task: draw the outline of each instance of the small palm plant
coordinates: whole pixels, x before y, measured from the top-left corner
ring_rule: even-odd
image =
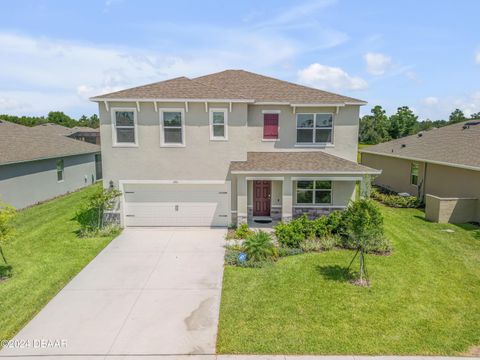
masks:
[[[269,233],[260,230],[260,231],[254,233],[247,237],[243,244],[244,251],[247,255],[249,261],[261,261],[269,259],[275,257],[275,248],[271,237]]]

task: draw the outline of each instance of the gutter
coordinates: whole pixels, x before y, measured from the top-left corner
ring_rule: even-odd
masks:
[[[480,167],[452,163],[432,160],[425,159],[398,155],[386,154],[365,150],[360,150],[360,153],[363,153],[376,155],[380,156],[397,158],[402,159],[414,161],[427,163],[452,167],[459,168],[476,171],[480,171]]]
[[[97,151],[91,151],[79,153],[64,155],[57,155],[42,157],[24,160],[22,160],[7,162],[0,163],[0,166],[6,165],[10,165],[37,161],[53,159],[70,157],[80,155],[96,154],[100,154],[102,152],[99,150]]]

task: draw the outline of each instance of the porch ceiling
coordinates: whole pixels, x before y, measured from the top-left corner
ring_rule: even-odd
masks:
[[[351,161],[320,151],[311,152],[247,152],[247,161],[235,161],[231,162],[230,169],[232,174],[263,173],[294,173],[343,174],[372,174],[376,175],[382,172]]]

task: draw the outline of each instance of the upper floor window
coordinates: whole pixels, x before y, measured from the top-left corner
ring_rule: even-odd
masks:
[[[279,124],[279,114],[278,112],[272,113],[264,113],[263,116],[263,122],[264,120],[263,129],[263,140],[277,140],[279,136],[278,132]]]
[[[319,144],[332,143],[333,135],[333,114],[329,113],[304,113],[300,114],[297,114],[296,123],[297,143],[302,144]]]
[[[113,108],[112,111],[113,140],[114,145],[119,146],[138,146],[137,122],[136,109],[128,108]]]
[[[209,119],[210,123],[210,140],[228,140],[228,115],[227,109],[219,109],[211,108],[209,113],[210,115]]]
[[[419,164],[417,163],[412,163],[411,165],[411,169],[410,180],[412,185],[418,185],[419,166]]]
[[[185,146],[185,130],[184,109],[161,109],[160,112],[160,136],[161,146]]]
[[[64,160],[62,159],[58,159],[56,162],[57,181],[57,182],[61,182],[64,181]]]
[[[297,181],[296,200],[297,204],[310,204],[314,205],[325,204],[332,204],[332,181],[316,180],[303,180],[301,181]]]

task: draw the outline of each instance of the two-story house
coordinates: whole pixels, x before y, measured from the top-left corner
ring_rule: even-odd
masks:
[[[101,127],[104,185],[118,187],[123,193],[118,211],[121,223],[126,226],[226,226],[232,222],[242,223],[259,219],[287,220],[304,213],[315,216],[327,213],[333,209],[344,209],[355,196],[356,183],[363,181],[365,175],[376,175],[378,171],[357,163],[359,109],[365,102],[355,99],[240,70],[229,70],[192,79],[181,77],[91,98],[99,105]]]

